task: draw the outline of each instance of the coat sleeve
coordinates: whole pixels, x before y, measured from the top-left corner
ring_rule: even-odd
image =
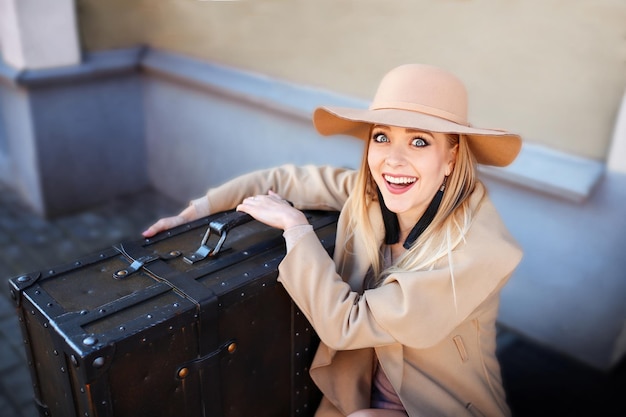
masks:
[[[235,208],[245,198],[252,195],[264,194],[271,190],[275,191],[291,202],[298,209],[341,210],[356,180],[356,171],[348,169],[315,165],[297,166],[289,164],[274,168],[255,171],[238,177],[208,191],[206,195],[191,202],[200,217],[214,213]]]
[[[351,290],[336,272],[334,262],[325,252],[313,232],[301,238],[288,253],[279,268],[279,279],[312,324],[323,342],[335,350],[355,349],[398,343],[415,348],[426,348],[437,344],[475,310],[508,279],[521,258],[521,252],[516,243],[498,222],[497,212],[491,207],[482,207],[480,216],[469,231],[464,242],[451,252],[452,269],[447,259],[429,271],[414,271],[393,275],[380,287],[366,291],[361,295]],[[450,271],[454,274],[454,291]]]

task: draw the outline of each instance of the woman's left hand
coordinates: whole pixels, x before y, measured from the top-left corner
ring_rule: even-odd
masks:
[[[270,190],[268,194],[252,196],[244,199],[242,203],[237,206],[237,211],[245,212],[257,220],[268,225],[279,229],[286,230],[295,226],[309,224],[306,216],[299,210],[295,208],[278,194]]]

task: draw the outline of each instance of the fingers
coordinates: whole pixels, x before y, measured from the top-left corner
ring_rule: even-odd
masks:
[[[269,202],[276,202],[289,205],[293,207],[293,204],[287,200],[285,200],[282,196],[275,192],[270,189],[267,194],[261,194],[253,196],[248,197],[242,201],[242,204],[252,206],[256,206],[262,204],[266,204]]]
[[[147,238],[152,237],[158,233],[162,231],[167,230],[180,225],[184,223],[185,219],[180,216],[173,216],[171,217],[163,218],[159,220],[142,233],[143,236]]]

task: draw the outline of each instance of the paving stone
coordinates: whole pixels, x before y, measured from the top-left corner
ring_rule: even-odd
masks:
[[[10,344],[6,343],[0,343],[0,373],[4,372],[13,368],[21,366],[23,363],[23,359],[17,353]]]
[[[4,392],[10,393],[10,400],[14,405],[18,409],[32,403],[34,397],[34,393],[30,375],[27,368],[20,366],[2,372],[2,379],[1,381]]]
[[[40,414],[39,414],[34,402],[31,401],[31,402],[27,404],[20,407],[20,416],[23,417],[39,417]]]
[[[7,286],[6,292],[6,296],[0,295],[0,318],[11,316],[11,317],[15,315],[15,305],[10,298],[9,290]]]
[[[2,413],[2,417],[23,417],[21,411],[12,404],[9,400],[11,396],[11,392],[5,392],[3,388],[0,392],[0,409]]]

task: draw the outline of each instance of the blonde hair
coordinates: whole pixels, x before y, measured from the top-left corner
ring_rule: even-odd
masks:
[[[367,160],[370,140],[366,141],[366,145],[359,172],[355,191],[357,198],[352,199],[350,209],[353,214],[350,225],[352,236],[358,235],[361,239],[372,268],[374,286],[380,286],[393,272],[428,270],[440,259],[445,256],[450,256],[451,250],[462,241],[471,223],[473,214],[469,206],[469,197],[474,190],[478,181],[476,173],[476,162],[465,137],[457,134],[445,134],[450,148],[458,144],[456,160],[453,170],[448,177],[440,206],[431,223],[405,253],[389,267],[384,270],[380,245],[376,239],[374,231],[368,215],[368,211],[373,201],[378,200],[377,187],[370,172]],[[454,278],[452,282],[454,288]]]

